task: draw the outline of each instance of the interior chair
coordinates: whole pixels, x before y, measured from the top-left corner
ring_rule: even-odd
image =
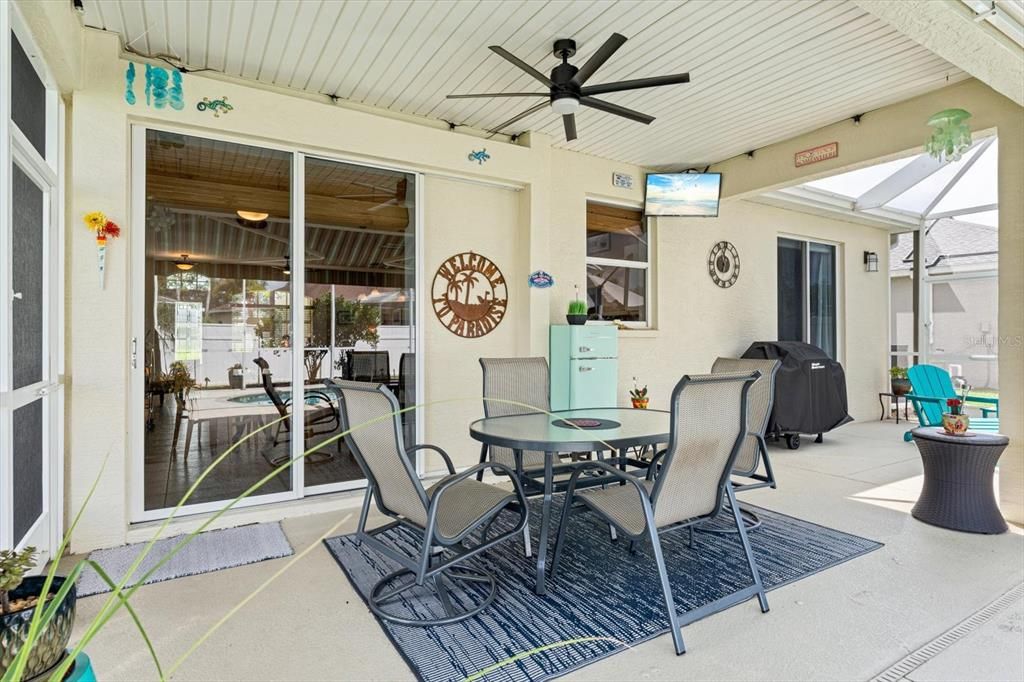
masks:
[[[566,541],[572,512],[589,509],[635,543],[650,539],[659,574],[662,592],[669,617],[676,654],[686,652],[680,627],[705,616],[757,596],[762,612],[768,612],[767,598],[735,498],[730,476],[746,436],[748,391],[760,373],[720,373],[683,377],[673,390],[670,406],[670,440],[668,448],[657,455],[644,478],[622,471],[604,461],[582,463],[570,479],[557,538],[552,566],[552,578],[556,577]],[[691,545],[693,527],[718,515],[725,501],[729,503],[752,579],[751,585],[682,615],[676,612],[660,541],[660,534],[684,528],[689,529]],[[619,480],[622,484],[576,492],[579,475],[593,468]]]
[[[368,602],[371,610],[381,619],[398,624],[423,626],[450,624],[475,615],[492,603],[498,591],[494,575],[463,565],[465,561],[510,538],[518,536],[528,523],[528,508],[524,491],[511,469],[495,462],[477,465],[457,474],[448,453],[435,445],[404,446],[398,401],[385,385],[337,380],[346,442],[368,482],[357,529],[357,539],[396,562],[401,568],[378,581],[370,591]],[[415,472],[413,453],[423,449],[435,451],[443,460],[449,474],[426,490]],[[400,525],[417,535],[418,554],[410,557],[379,538],[380,534]],[[478,470],[494,467],[511,477],[513,491],[474,480]],[[514,528],[489,538],[493,522],[505,510],[519,514]],[[414,591],[422,592],[431,602],[406,610],[393,602],[403,595],[411,596]],[[393,521],[372,530],[365,529],[372,499],[379,511]],[[477,530],[482,530],[477,541],[470,540]]]
[[[348,352],[346,379],[355,381],[376,382],[387,382],[390,378],[390,353],[386,351],[353,351]]]
[[[934,365],[920,364],[908,368],[907,375],[913,389],[906,397],[912,404],[917,415],[920,427],[942,426],[942,413],[946,411],[946,400],[960,397],[953,386],[951,378],[947,371]],[[976,431],[999,432],[999,398],[968,395],[967,404],[981,408],[982,418],[970,418],[970,428]],[[912,430],[904,432],[904,440],[908,442],[912,441]]]
[[[302,404],[304,411],[304,428],[305,438],[332,433],[340,427],[340,414],[329,396],[324,391],[305,389]],[[265,358],[258,357],[253,360],[260,369],[263,388],[280,415],[287,418],[278,422],[273,438],[273,446],[276,447],[280,441],[281,430],[291,433],[290,409],[294,401],[294,396],[283,399],[272,381],[272,374]],[[333,458],[333,453],[316,451],[305,458],[312,463],[319,463]],[[289,452],[272,459],[271,464],[276,467],[292,458]],[[309,400],[318,406],[311,409],[304,409]],[[337,442],[338,453],[342,452],[340,438]]]
[[[760,371],[760,378],[755,381],[748,392],[747,419],[747,433],[732,469],[734,492],[767,487],[776,489],[776,482],[768,452],[765,436],[774,403],[775,378],[781,363],[778,359],[751,359],[718,357],[712,366],[711,374]],[[741,506],[740,511],[749,531],[761,525],[757,515]],[[715,527],[704,526],[699,529],[706,532],[734,532],[730,529],[719,529]],[[763,461],[763,473],[759,470]]]

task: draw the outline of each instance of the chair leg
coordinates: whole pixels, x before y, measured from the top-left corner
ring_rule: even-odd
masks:
[[[654,554],[658,569],[661,586],[671,626],[671,632],[675,649],[677,655],[685,654],[685,647],[676,611],[662,551],[658,534],[652,516],[645,513],[650,538],[653,546]]]
[[[531,542],[530,529],[528,523],[523,529],[523,538],[525,555],[528,559],[532,557],[532,546]]]
[[[357,527],[357,535],[365,533],[365,527],[368,516],[370,505],[374,490],[373,485],[369,484],[366,491]]]
[[[481,449],[479,463],[482,464],[486,461],[487,451],[487,444],[482,444]],[[482,481],[484,473],[484,469],[482,469],[476,473],[476,481]],[[529,557],[529,550],[527,555]]]
[[[693,524],[688,527],[688,548],[693,549],[695,542],[695,538]]]
[[[739,506],[736,501],[731,484],[727,484],[726,488],[730,504],[744,550],[749,568],[753,579],[758,591],[757,594],[762,613],[769,612],[769,607],[766,595],[747,534]]]
[[[186,431],[186,435],[184,447],[184,459],[187,461],[188,456],[192,438],[193,427],[194,423],[190,418],[187,423]]]
[[[563,508],[555,544],[554,554],[551,565],[551,576],[553,580],[556,577],[559,564],[567,531],[569,520],[571,516],[572,504],[574,500],[574,491],[571,490],[566,493],[566,498],[563,503]]]

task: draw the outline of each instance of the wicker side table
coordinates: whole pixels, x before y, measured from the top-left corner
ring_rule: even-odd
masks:
[[[960,531],[990,534],[1004,533],[1007,529],[1007,525],[998,508],[994,493],[993,477],[996,463],[1009,442],[1007,437],[999,434],[971,432],[966,436],[949,436],[941,428],[921,427],[913,430],[912,435],[921,455],[924,472],[924,480],[922,492],[912,511],[914,517],[929,524]]]

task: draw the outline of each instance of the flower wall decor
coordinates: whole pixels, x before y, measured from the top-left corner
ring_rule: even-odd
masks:
[[[100,289],[105,287],[105,265],[107,240],[119,238],[121,231],[120,227],[112,221],[101,211],[95,211],[85,215],[83,220],[87,227],[94,232],[97,248]]]

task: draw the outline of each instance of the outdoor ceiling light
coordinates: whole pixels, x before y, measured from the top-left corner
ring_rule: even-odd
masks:
[[[864,263],[866,272],[878,272],[878,257],[875,252],[865,251],[864,254]]]
[[[577,113],[581,107],[581,103],[578,97],[566,94],[567,95],[558,96],[551,101],[551,109],[556,113],[560,115],[568,115]]]
[[[268,219],[269,214],[265,212],[238,210],[236,212],[238,216],[244,220],[252,222],[258,222]]]
[[[970,148],[972,143],[970,130],[965,121],[971,117],[970,113],[962,109],[948,109],[936,113],[928,119],[927,125],[934,127],[932,134],[925,145],[925,151],[935,158],[942,162],[959,161],[964,153]]]
[[[175,266],[180,270],[185,271],[192,270],[195,264],[189,260],[189,256],[186,254],[182,254],[181,259],[174,261]]]
[[[290,258],[286,257],[283,269],[283,274],[289,277],[291,273],[290,262]]]

